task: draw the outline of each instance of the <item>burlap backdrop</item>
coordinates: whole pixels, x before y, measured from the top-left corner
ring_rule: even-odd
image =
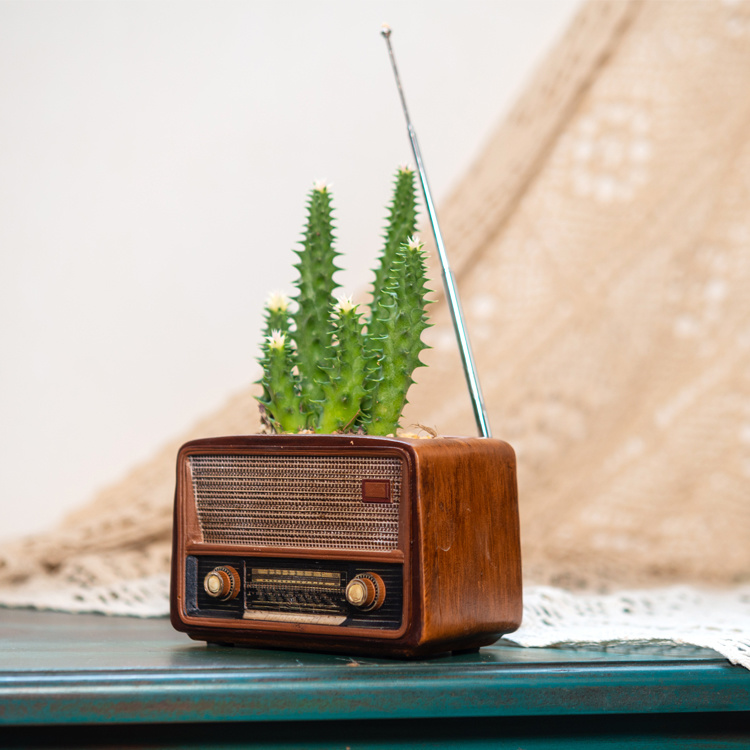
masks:
[[[750,2],[617,2],[596,0],[585,6],[567,34],[530,83],[527,91],[441,210],[441,221],[461,292],[494,433],[512,443],[518,452],[524,563],[527,580],[576,586],[666,583],[675,579],[726,584],[750,578],[750,65]],[[76,585],[139,577],[168,569],[175,454],[180,443],[193,437],[254,432],[259,424],[251,388],[70,517],[55,532],[13,544],[3,552],[0,582],[25,585],[53,580]],[[445,433],[476,434],[446,306],[440,301],[431,309],[436,326],[429,331],[428,369],[419,370],[404,425],[419,421]]]

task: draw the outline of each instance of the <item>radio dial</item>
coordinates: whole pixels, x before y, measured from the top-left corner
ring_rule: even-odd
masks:
[[[224,601],[230,600],[236,598],[240,590],[240,576],[236,569],[229,565],[225,566],[219,566],[210,571],[204,578],[204,589],[209,596]]]
[[[372,573],[364,573],[357,576],[350,581],[346,588],[345,595],[347,602],[351,605],[363,611],[370,611],[378,609],[383,603],[385,598],[385,585],[382,579],[379,575]]]

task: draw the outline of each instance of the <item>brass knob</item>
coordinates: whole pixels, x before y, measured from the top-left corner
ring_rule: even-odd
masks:
[[[204,589],[209,596],[224,601],[234,599],[239,594],[240,588],[240,576],[236,569],[229,565],[225,566],[219,566],[210,571],[204,578]]]
[[[358,609],[365,611],[370,611],[378,609],[383,603],[385,596],[385,586],[383,580],[379,575],[372,573],[364,573],[357,576],[350,581],[345,590],[345,596],[348,603]]]

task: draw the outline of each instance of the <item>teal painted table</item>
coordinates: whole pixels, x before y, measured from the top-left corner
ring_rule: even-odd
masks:
[[[617,653],[588,650],[523,649],[502,643],[473,654],[416,662],[205,646],[173,631],[167,621],[0,610],[0,746],[105,746],[331,748],[418,747],[570,748],[575,747],[750,747],[750,674],[712,652],[686,648]]]

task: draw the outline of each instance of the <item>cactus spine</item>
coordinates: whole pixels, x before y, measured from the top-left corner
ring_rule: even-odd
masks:
[[[323,183],[317,183],[310,194],[308,204],[308,218],[301,250],[296,251],[299,260],[295,267],[300,274],[296,284],[298,292],[295,298],[297,308],[293,316],[295,327],[296,358],[304,409],[311,414],[310,420],[315,421],[315,412],[320,410],[315,404],[323,398],[321,383],[325,378],[325,372],[321,366],[325,362],[332,344],[333,329],[329,324],[329,312],[334,301],[333,293],[337,286],[333,279],[334,273],[339,270],[335,263],[336,253],[333,248],[333,229],[329,188]]]
[[[421,340],[421,334],[428,326],[426,312],[427,299],[425,253],[421,242],[413,237],[408,243],[402,244],[385,280],[385,295],[373,315],[378,324],[379,336],[369,338],[368,346],[377,353],[378,368],[370,377],[369,408],[362,425],[368,434],[379,435],[396,434],[401,413],[407,402],[406,398],[409,387],[413,382],[412,373],[416,368],[425,365],[419,358],[420,352],[429,347]]]

